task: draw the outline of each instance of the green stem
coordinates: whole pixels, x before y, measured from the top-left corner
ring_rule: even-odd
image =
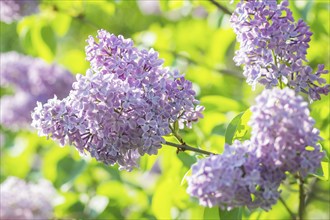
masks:
[[[187,151],[185,150],[192,151],[203,154],[208,155],[215,155],[215,153],[209,152],[198,148],[192,147],[184,143],[182,144],[178,144],[166,141],[165,144],[166,145],[177,148],[179,153],[181,151]]]
[[[301,220],[303,219],[303,216],[305,208],[305,198],[304,185],[304,181],[300,176],[299,178],[299,206],[298,215],[298,219]]]
[[[183,139],[175,130],[170,124],[169,126],[171,131],[173,135],[177,140],[178,142],[179,140],[180,144],[184,144],[185,142],[184,143]]]
[[[277,56],[275,54],[274,50],[272,50],[272,55],[274,62],[275,66],[278,68]],[[282,90],[283,88],[283,83],[281,77],[278,78],[279,82],[279,85]]]
[[[280,88],[283,89],[283,84],[281,78],[279,78]]]

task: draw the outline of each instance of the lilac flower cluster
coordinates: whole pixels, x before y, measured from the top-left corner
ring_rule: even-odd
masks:
[[[195,93],[192,88],[192,84],[176,71],[172,71],[162,66],[163,61],[158,58],[158,54],[152,50],[140,50],[134,47],[132,40],[111,34],[101,29],[97,34],[98,42],[92,36],[87,40],[88,44],[86,50],[87,59],[91,64],[91,68],[87,72],[86,76],[78,75],[69,96],[62,100],[55,98],[43,105],[39,103],[33,114],[33,126],[38,129],[40,135],[50,136],[64,144],[68,142],[72,144],[82,153],[86,151],[98,160],[111,165],[118,163],[121,169],[131,170],[136,164],[138,158],[145,154],[155,154],[165,141],[162,136],[172,133],[173,124],[177,121],[188,127],[202,117],[203,106],[196,106],[199,102],[194,98]]]
[[[8,52],[0,55],[1,63],[1,68],[0,73],[1,77],[0,84],[1,87],[11,87],[14,91],[14,95],[5,95],[1,97],[1,124],[9,128],[14,129],[25,127],[28,127],[31,122],[31,112],[36,105],[37,101],[44,103],[50,98],[54,96],[54,94],[61,98],[65,97],[71,89],[74,78],[70,72],[55,64],[50,65],[40,59],[27,56],[13,52]]]
[[[281,182],[285,178],[285,174],[278,169],[272,169],[272,167],[265,167],[255,155],[255,146],[248,141],[243,142],[235,141],[232,146],[226,145],[223,154],[219,155],[214,155],[205,159],[199,160],[192,168],[192,176],[188,178],[188,186],[187,191],[190,195],[198,198],[201,205],[210,207],[219,206],[224,209],[231,209],[237,207],[247,205],[250,209],[260,207],[266,210],[270,209],[271,205],[275,204],[279,196],[279,192],[278,188]]]
[[[217,206],[229,209],[245,205],[251,209],[259,207],[268,210],[276,203],[279,197],[279,187],[281,183],[286,177],[285,173],[298,174],[304,179],[309,173],[314,173],[320,165],[320,162],[324,155],[317,143],[320,139],[319,132],[314,126],[314,120],[310,117],[306,102],[304,102],[302,97],[296,96],[294,91],[287,88],[282,90],[275,88],[271,90],[265,90],[256,100],[257,102],[255,106],[251,107],[252,114],[250,124],[252,128],[251,141],[247,141],[242,143],[236,140],[232,146],[226,145],[225,152],[221,155],[214,155],[208,158],[198,161],[192,168],[192,175],[188,180],[189,186],[187,190],[189,194],[199,199],[201,205],[210,207]]]
[[[319,65],[316,72],[309,66],[305,65],[307,51],[312,32],[302,19],[295,23],[292,13],[288,7],[288,1],[284,0],[278,5],[276,0],[241,0],[231,18],[231,22],[237,37],[238,42],[240,42],[240,48],[236,53],[234,60],[237,65],[244,65],[244,74],[247,78],[247,82],[254,87],[259,82],[269,88],[286,85],[298,92],[307,93],[312,100],[317,100],[321,98],[321,94],[325,95],[329,93],[330,85],[326,84],[326,80],[321,78],[322,74],[327,74],[329,70],[324,70],[324,65]]]
[[[8,220],[11,219],[51,219],[53,216],[53,205],[52,198],[57,194],[51,183],[45,180],[42,180],[35,184],[31,183],[26,183],[25,181],[15,177],[8,177],[0,186],[0,201],[0,219]]]
[[[257,157],[262,158],[269,164],[280,168],[283,172],[288,171],[291,173],[295,173],[299,172],[302,177],[306,177],[308,173],[314,173],[324,155],[320,150],[320,146],[316,143],[321,139],[319,135],[319,130],[314,127],[315,121],[309,116],[308,103],[304,101],[301,96],[296,96],[294,91],[287,88],[282,90],[275,88],[271,90],[265,90],[262,94],[257,97],[255,105],[251,109],[253,114],[249,123],[252,129],[251,141],[257,146]]]
[[[25,16],[36,12],[37,11],[38,1],[36,0],[1,0],[0,3],[0,21],[2,21],[6,23],[10,23],[14,21],[18,20]]]

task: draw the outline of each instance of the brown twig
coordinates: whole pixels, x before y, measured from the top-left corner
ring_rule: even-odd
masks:
[[[215,155],[215,153],[209,152],[198,148],[192,147],[184,143],[185,144],[178,144],[166,141],[165,144],[166,145],[177,148],[178,150],[177,152],[183,151],[181,152],[188,150],[188,151],[192,151],[203,154],[210,155]]]
[[[216,1],[214,0],[209,0],[212,4],[216,6],[219,10],[223,11],[225,14],[231,15],[233,13],[230,11],[225,7]]]

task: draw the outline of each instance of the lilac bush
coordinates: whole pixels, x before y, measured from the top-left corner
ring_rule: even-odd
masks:
[[[132,40],[111,34],[101,29],[97,34],[98,42],[92,37],[88,37],[86,51],[87,59],[92,64],[85,76],[77,74],[77,80],[73,85],[73,89],[68,96],[62,100],[55,98],[50,100],[43,106],[40,102],[32,115],[33,121],[32,125],[39,130],[39,135],[50,136],[54,139],[59,140],[61,144],[69,143],[74,145],[81,153],[88,152],[98,160],[111,165],[118,163],[121,169],[130,170],[137,165],[137,159],[144,154],[157,154],[158,149],[165,143],[163,136],[173,132],[173,124],[178,121],[183,126],[191,127],[192,123],[202,117],[203,107],[197,106],[198,102],[195,98],[195,93],[192,88],[192,84],[176,71],[171,71],[167,68],[162,67],[163,61],[158,58],[158,53],[152,50],[140,50],[134,47]]]
[[[243,73],[247,78],[247,82],[254,87],[258,83],[264,84],[268,88],[285,85],[299,92],[307,93],[312,100],[317,100],[321,98],[321,94],[328,95],[330,86],[321,76],[329,71],[324,69],[324,65],[319,65],[317,70],[315,71],[309,66],[305,64],[307,51],[312,33],[306,23],[302,19],[295,23],[292,13],[288,7],[288,1],[284,0],[278,5],[276,0],[269,0],[265,1],[253,0],[246,1],[242,0],[238,5],[231,17],[231,23],[237,36],[237,40],[240,44],[240,48],[236,53],[234,60],[238,66],[243,64],[244,71]]]
[[[249,123],[252,131],[250,140],[242,142],[237,140],[231,145],[226,144],[224,152],[218,155],[199,149],[188,146],[178,134],[178,129],[189,128],[202,117],[203,107],[198,105],[191,82],[185,79],[178,71],[163,67],[163,62],[153,49],[148,50],[135,47],[132,40],[100,30],[96,37],[89,36],[85,50],[90,66],[85,75],[78,74],[67,97],[56,95],[45,103],[39,102],[32,115],[32,126],[36,128],[41,136],[46,136],[58,141],[61,145],[72,144],[82,154],[88,153],[97,160],[108,165],[118,164],[120,169],[131,170],[136,167],[140,156],[157,154],[159,149],[165,144],[176,147],[178,152],[188,150],[212,156],[199,160],[192,167],[192,175],[187,178],[188,184],[187,192],[198,199],[201,205],[209,207],[217,206],[227,210],[244,206],[250,209],[262,208],[267,211],[280,199],[280,186],[289,174],[298,180],[300,193],[299,218],[301,219],[304,200],[304,182],[308,175],[316,172],[324,155],[318,143],[321,139],[319,130],[315,128],[315,121],[311,118],[307,103],[298,93],[306,93],[312,101],[320,99],[322,94],[327,95],[330,87],[322,77],[329,72],[320,64],[315,72],[307,63],[306,54],[312,34],[307,25],[301,20],[295,22],[286,0],[278,4],[276,0],[242,0],[230,18],[240,46],[234,59],[237,65],[244,65],[244,74],[248,83],[255,87],[258,82],[267,87],[256,99],[256,104],[251,107],[252,116]],[[174,135],[180,144],[165,141],[164,135]],[[26,88],[24,82],[17,87]]]
[[[31,124],[31,112],[35,108],[37,101],[44,103],[55,95],[63,99],[70,91],[74,78],[70,72],[55,64],[47,64],[44,60],[23,55],[16,52],[8,52],[0,55],[1,62],[0,77],[1,75],[0,86],[3,87],[10,87],[13,91],[13,95],[8,94],[1,97],[1,124],[11,129],[26,128]]]
[[[51,183],[45,180],[41,180],[37,183],[28,183],[16,177],[8,177],[0,186],[0,193],[1,197],[0,208],[0,219],[6,220],[13,219],[51,219],[53,216],[53,199],[56,194],[55,190]]]

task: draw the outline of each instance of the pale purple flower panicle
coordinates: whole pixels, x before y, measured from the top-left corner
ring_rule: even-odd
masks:
[[[225,151],[220,155],[214,155],[198,161],[192,168],[192,175],[188,178],[188,186],[187,191],[190,195],[198,198],[201,205],[209,207],[220,206],[221,208],[229,210],[236,207],[245,206],[245,205],[251,209],[259,207],[269,211],[269,208],[278,201],[280,191],[278,189],[281,182],[285,177],[284,173],[278,169],[274,169],[268,164],[261,164],[259,159],[255,157],[255,147],[248,141],[242,142],[236,141],[231,145],[225,145]]]
[[[268,89],[283,83],[299,92],[307,93],[311,99],[316,100],[320,99],[321,94],[325,95],[329,93],[330,86],[327,84],[325,79],[321,78],[322,74],[327,74],[329,70],[324,70],[324,65],[319,65],[316,72],[310,67],[305,65],[308,46],[312,33],[307,25],[301,20],[295,23],[292,13],[288,7],[288,1],[284,0],[278,5],[276,0],[241,0],[231,18],[231,22],[240,44],[240,48],[236,53],[234,60],[237,65],[244,65],[244,74],[247,78],[247,82],[254,87],[258,82],[265,85]]]
[[[14,21],[18,20],[27,15],[35,13],[38,9],[38,1],[36,0],[1,0],[0,3],[0,21],[2,21],[6,23],[10,23]]]
[[[271,90],[265,90],[262,94],[257,97],[255,105],[251,107],[252,115],[250,123],[252,129],[251,140],[257,148],[257,157],[261,158],[274,166],[279,167],[283,172],[288,171],[294,174],[298,172],[304,177],[309,173],[314,173],[319,166],[324,153],[320,151],[320,146],[316,143],[321,139],[319,135],[319,130],[314,127],[315,121],[309,116],[308,103],[304,101],[301,96],[296,96],[294,91],[287,88],[282,90],[275,88]]]
[[[201,205],[211,207],[218,206],[229,209],[242,206],[246,206],[251,209],[260,207],[265,210],[269,210],[277,201],[280,194],[279,187],[281,183],[286,177],[286,172],[293,174],[298,174],[304,179],[309,173],[314,173],[319,166],[324,154],[317,143],[320,139],[319,132],[314,126],[314,120],[310,117],[306,102],[304,102],[302,97],[296,96],[294,91],[287,88],[282,90],[275,88],[271,90],[265,90],[256,100],[257,103],[251,108],[252,114],[250,124],[252,128],[251,141],[246,141],[242,143],[235,141],[232,146],[226,145],[225,150],[222,155],[214,155],[198,161],[192,168],[192,175],[188,179],[188,187],[187,191],[190,195],[198,198]]]
[[[61,98],[65,97],[71,89],[74,78],[70,72],[55,64],[48,64],[40,59],[27,56],[13,52],[0,54],[1,63],[0,76],[1,76],[0,85],[2,87],[10,87],[13,91],[13,95],[8,94],[1,97],[1,124],[12,129],[23,128],[27,128],[31,122],[31,113],[36,105],[37,101],[44,103],[55,95]]]
[[[51,183],[45,180],[42,180],[37,183],[27,183],[23,180],[16,177],[8,177],[0,186],[0,219],[6,220],[23,219],[51,219],[53,216],[53,203],[52,199],[56,196],[56,192]]]
[[[192,84],[176,71],[172,71],[162,66],[163,61],[158,58],[158,53],[152,50],[140,50],[134,47],[132,40],[111,34],[101,29],[97,34],[98,42],[92,37],[88,37],[86,51],[87,59],[91,64],[91,69],[87,71],[86,76],[78,75],[77,80],[73,85],[73,89],[68,97],[62,100],[52,99],[43,105],[39,104],[32,115],[33,119],[33,126],[38,129],[40,135],[46,135],[58,140],[63,144],[72,143],[82,154],[86,151],[98,160],[111,165],[118,163],[121,168],[129,170],[136,166],[137,160],[142,154],[155,154],[165,141],[162,136],[170,134],[173,124],[177,121],[189,127],[202,116],[203,108],[195,105],[199,102],[194,98],[195,93],[192,88]]]

